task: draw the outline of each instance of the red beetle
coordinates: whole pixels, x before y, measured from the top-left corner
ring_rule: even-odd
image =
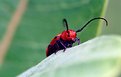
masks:
[[[48,46],[46,50],[46,55],[47,57],[52,54],[55,53],[60,50],[64,49],[65,52],[66,48],[72,47],[73,43],[77,42],[79,46],[80,42],[80,40],[81,39],[77,38],[77,33],[82,31],[90,22],[94,20],[99,19],[105,20],[107,26],[108,24],[108,23],[106,19],[98,17],[99,18],[94,18],[90,20],[80,29],[76,31],[69,29],[68,26],[66,19],[63,19],[64,26],[66,26],[66,30],[65,30],[61,33],[54,37]]]

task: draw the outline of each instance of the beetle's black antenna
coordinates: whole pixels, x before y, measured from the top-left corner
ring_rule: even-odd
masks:
[[[69,30],[67,21],[64,17],[63,22],[64,26],[66,26],[67,31],[70,37],[70,34],[68,30]]]
[[[81,32],[90,22],[94,20],[101,19],[105,21],[106,23],[106,27],[108,25],[108,21],[104,18],[98,17],[99,18],[94,18],[90,20],[80,29],[76,31],[76,33],[79,32]]]

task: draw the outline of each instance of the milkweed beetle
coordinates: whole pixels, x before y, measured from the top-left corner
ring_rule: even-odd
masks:
[[[65,52],[66,48],[72,47],[72,45],[76,42],[77,42],[79,46],[80,42],[80,40],[77,36],[77,33],[82,31],[90,22],[94,20],[101,19],[105,21],[106,23],[106,27],[108,24],[108,23],[106,19],[104,18],[97,17],[99,18],[94,18],[88,21],[82,28],[75,31],[68,28],[68,24],[66,19],[63,19],[63,23],[65,27],[66,25],[66,30],[65,30],[61,33],[54,37],[48,46],[46,50],[46,55],[47,57],[52,54],[55,53],[60,50],[64,49]]]

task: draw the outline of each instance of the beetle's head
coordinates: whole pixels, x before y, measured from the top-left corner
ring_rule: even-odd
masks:
[[[69,31],[65,30],[66,31],[63,31],[60,37],[62,37],[60,38],[66,41],[75,41],[76,36],[76,32],[73,30],[67,30]]]

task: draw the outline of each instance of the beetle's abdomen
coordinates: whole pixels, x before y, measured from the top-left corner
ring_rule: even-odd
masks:
[[[59,49],[59,47],[57,45],[57,40],[60,40],[60,34],[58,34],[58,35],[54,37],[48,46],[46,50],[46,56],[48,56],[52,54],[57,52]]]
[[[52,44],[48,45],[48,48],[46,50],[46,56],[48,56],[54,53],[55,53],[60,50],[64,49],[63,45],[59,42],[58,43],[58,39],[55,44],[51,45]]]

